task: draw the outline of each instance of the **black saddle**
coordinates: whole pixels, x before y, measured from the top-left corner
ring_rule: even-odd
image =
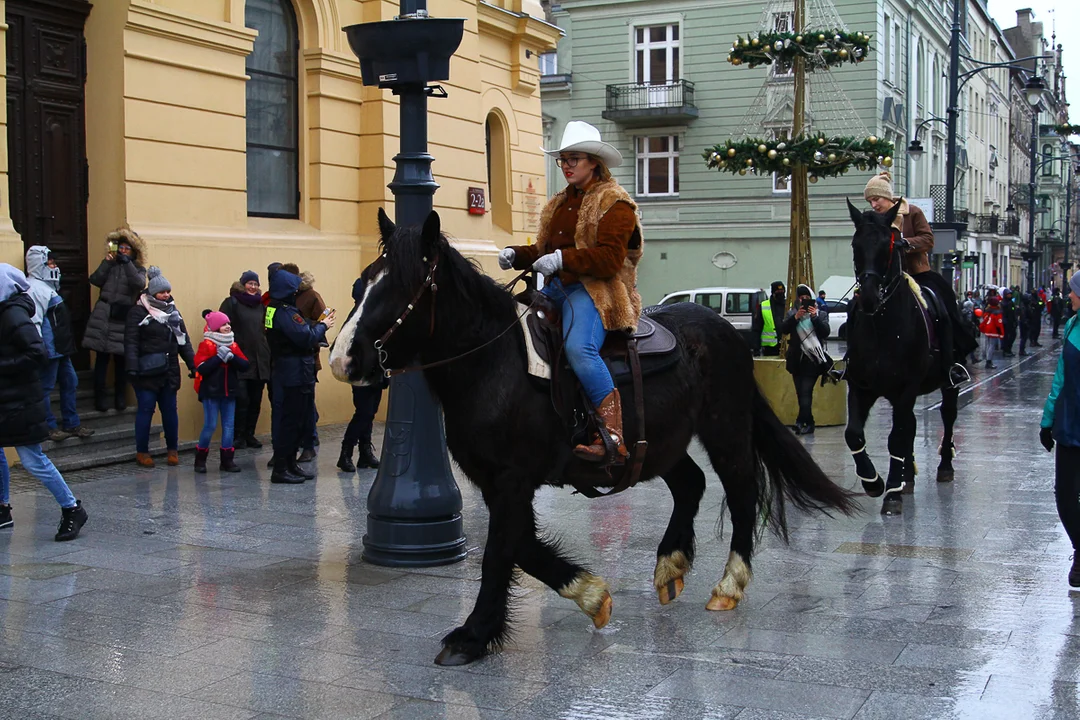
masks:
[[[628,354],[629,343],[632,339],[641,362],[641,373],[643,377],[663,371],[674,365],[678,361],[676,337],[667,328],[642,315],[634,333],[622,332],[609,332],[600,353],[617,385],[630,384],[633,372]],[[515,297],[519,302],[532,308],[526,318],[526,324],[530,332],[537,355],[551,366],[553,375],[562,368],[555,367],[567,364],[562,353],[563,340],[560,314],[554,303],[541,293],[529,289]]]

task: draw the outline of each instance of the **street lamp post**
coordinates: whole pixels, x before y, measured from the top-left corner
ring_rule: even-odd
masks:
[[[1037,255],[1035,251],[1035,214],[1036,169],[1041,164],[1037,162],[1038,154],[1039,120],[1039,107],[1037,103],[1032,108],[1032,126],[1030,140],[1029,200],[1029,239],[1027,256],[1028,260],[1028,292],[1035,288],[1035,266]]]
[[[391,387],[381,465],[368,496],[367,532],[363,539],[363,559],[378,565],[408,567],[443,565],[459,561],[467,555],[461,514],[462,498],[450,469],[441,412],[422,373],[408,373],[394,378]],[[389,89],[400,98],[400,151],[394,158],[397,172],[389,186],[395,197],[395,220],[402,225],[421,225],[433,208],[433,196],[438,186],[431,172],[432,157],[428,152],[427,97],[447,97],[444,89],[428,82],[449,79],[449,61],[463,38],[464,19],[429,18],[426,0],[401,0],[401,16],[391,21],[365,23],[344,28],[352,50],[359,57],[364,85]]]

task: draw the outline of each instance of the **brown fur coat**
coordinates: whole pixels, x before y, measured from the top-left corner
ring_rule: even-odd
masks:
[[[639,220],[632,234],[627,239],[627,254],[620,271],[612,278],[600,279],[582,275],[580,279],[596,306],[606,330],[634,330],[641,312],[642,301],[636,287],[636,268],[643,252],[643,234]],[[617,202],[625,202],[636,211],[637,206],[626,191],[615,180],[598,181],[586,192],[582,202],[574,237],[576,249],[594,248],[597,243],[598,229],[601,219]],[[536,246],[539,256],[549,252],[551,218],[566,199],[566,189],[551,198],[541,214]]]

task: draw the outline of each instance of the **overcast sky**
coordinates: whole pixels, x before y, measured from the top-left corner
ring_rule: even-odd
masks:
[[[1065,74],[1069,79],[1067,84],[1068,98],[1071,104],[1075,104],[1080,93],[1080,36],[1076,33],[1080,26],[1080,2],[1075,0],[988,0],[988,7],[991,14],[1003,30],[1016,25],[1016,9],[1031,8],[1034,12],[1034,21],[1044,23],[1044,32],[1048,41],[1056,25],[1058,43],[1063,45],[1063,62]],[[1070,121],[1074,123],[1080,122],[1080,104],[1076,104],[1078,109],[1070,113]]]

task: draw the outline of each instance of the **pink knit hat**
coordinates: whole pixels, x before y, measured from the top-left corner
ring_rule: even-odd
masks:
[[[206,325],[204,332],[218,332],[223,325],[231,323],[229,317],[224,313],[217,311],[211,311],[204,314]]]

